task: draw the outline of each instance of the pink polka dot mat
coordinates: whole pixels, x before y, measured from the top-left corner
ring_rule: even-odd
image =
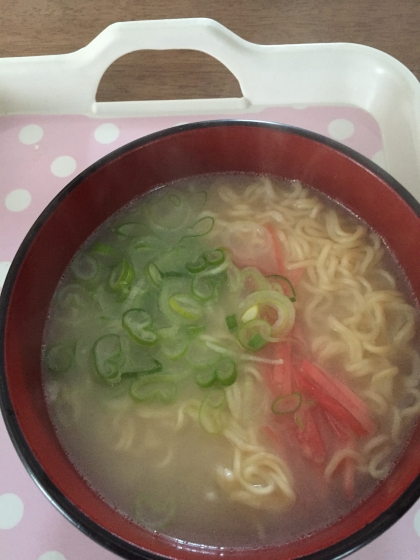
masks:
[[[3,282],[15,253],[29,228],[51,199],[72,179],[93,162],[115,149],[135,139],[156,131],[183,123],[218,118],[242,118],[280,122],[305,128],[338,140],[368,157],[380,165],[385,165],[381,134],[378,124],[368,112],[352,107],[297,107],[271,108],[257,113],[240,115],[148,117],[106,120],[77,116],[8,116],[0,118],[0,287]],[[118,558],[86,537],[61,515],[41,492],[25,471],[11,443],[2,419],[0,419],[0,560],[110,560]],[[420,501],[398,522],[372,543],[352,555],[353,560],[420,560]]]

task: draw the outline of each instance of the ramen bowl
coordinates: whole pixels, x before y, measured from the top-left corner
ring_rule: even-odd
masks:
[[[55,505],[75,526],[100,544],[124,558],[163,558],[189,560],[221,557],[242,560],[290,560],[294,558],[326,559],[341,558],[376,538],[398,520],[420,496],[420,427],[417,422],[391,473],[378,484],[372,494],[347,515],[319,531],[281,546],[257,546],[253,548],[220,548],[179,541],[141,527],[109,505],[90,487],[70,461],[59,441],[48,412],[42,384],[41,361],[44,329],[52,296],[67,266],[81,245],[103,222],[133,199],[162,185],[185,178],[218,173],[240,173],[266,175],[302,181],[343,205],[366,222],[380,235],[396,258],[410,284],[415,300],[420,301],[420,207],[414,198],[390,176],[364,157],[337,143],[308,131],[270,123],[238,121],[216,121],[179,126],[139,139],[113,152],[88,168],[64,188],[39,217],[25,238],[12,264],[2,292],[0,334],[2,349],[0,388],[1,408],[9,434],[21,459],[32,478]]]

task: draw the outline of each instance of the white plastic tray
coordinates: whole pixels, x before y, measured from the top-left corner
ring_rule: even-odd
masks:
[[[134,138],[184,121],[233,116],[280,121],[327,133],[327,122],[357,122],[357,133],[345,142],[381,164],[420,200],[420,84],[408,69],[392,57],[366,46],[342,43],[328,44],[265,46],[249,43],[210,19],[172,20],[117,23],[107,28],[87,46],[74,53],[63,55],[0,59],[0,197],[4,204],[0,209],[0,279],[25,233],[44,206],[76,174],[99,157]],[[117,557],[96,545],[70,525],[37,490],[19,461],[0,418],[0,559],[43,560],[110,560]],[[138,49],[191,49],[205,52],[222,62],[237,77],[243,94],[242,98],[97,103],[95,97],[100,80],[107,68],[119,57]],[[353,555],[354,560],[418,560],[420,529],[420,505],[419,501],[399,522],[373,543]]]
[[[107,28],[85,47],[73,53],[62,55],[0,59],[0,114],[75,114],[109,118],[113,117],[238,112],[257,112],[265,107],[305,104],[316,105],[346,105],[360,108],[371,114],[380,126],[388,171],[416,196],[420,197],[420,85],[414,75],[396,59],[378,50],[366,46],[348,43],[265,46],[247,42],[212,19],[187,19],[115,23]],[[98,85],[106,69],[118,58],[130,52],[141,49],[191,49],[205,52],[222,62],[238,79],[244,97],[236,99],[118,102],[97,103],[95,97]]]

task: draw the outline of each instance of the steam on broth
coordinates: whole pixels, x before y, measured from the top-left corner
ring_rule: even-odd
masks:
[[[376,233],[347,211],[300,182],[241,175],[215,175],[177,182],[136,200],[105,223],[76,254],[54,295],[44,335],[43,370],[45,391],[50,413],[62,445],[81,474],[110,504],[141,525],[180,540],[214,546],[249,547],[290,542],[334,522],[361,502],[390,471],[420,410],[420,361],[414,346],[418,314],[403,276]]]

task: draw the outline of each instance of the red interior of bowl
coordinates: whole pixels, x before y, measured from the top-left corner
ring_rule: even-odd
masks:
[[[7,317],[5,341],[5,361],[11,401],[21,429],[34,455],[54,485],[90,518],[113,534],[144,549],[170,557],[187,559],[202,555],[198,547],[175,548],[173,541],[153,535],[125,519],[104,503],[84,482],[70,463],[57,440],[49,420],[41,385],[40,360],[42,333],[50,300],[63,271],[79,246],[105,219],[133,198],[160,184],[191,175],[220,172],[241,172],[264,173],[292,179],[299,179],[338,200],[368,222],[385,240],[398,259],[411,283],[416,298],[420,301],[420,219],[405,201],[384,181],[345,154],[305,136],[274,128],[237,124],[232,126],[199,127],[161,136],[148,143],[136,146],[88,174],[74,187],[40,228],[23,260],[12,291]],[[332,545],[361,529],[389,507],[419,474],[420,430],[419,425],[410,444],[395,470],[368,501],[360,506],[357,515],[351,515],[315,535],[279,549],[225,552],[225,556],[239,556],[244,559],[275,558],[279,560],[303,556]],[[212,556],[213,552],[207,549],[207,555]]]

